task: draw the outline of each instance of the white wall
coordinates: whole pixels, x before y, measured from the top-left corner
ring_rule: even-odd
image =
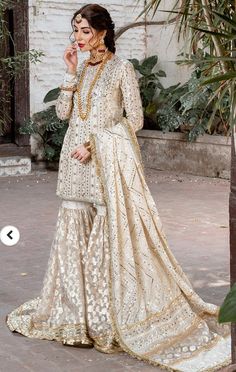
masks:
[[[160,80],[165,87],[175,84],[179,82],[184,82],[188,80],[190,73],[189,67],[176,65],[175,61],[179,58],[180,59],[182,58],[177,56],[181,53],[183,46],[183,41],[178,42],[178,32],[176,28],[176,24],[168,24],[160,26],[147,26],[147,55],[157,54],[159,59],[158,67],[166,72],[167,77]],[[146,20],[157,21],[165,21],[169,18],[172,18],[176,15],[170,15],[169,13],[158,11],[157,12],[152,20],[151,17],[151,12]],[[163,0],[160,5],[160,10],[170,11],[176,1],[177,0]]]

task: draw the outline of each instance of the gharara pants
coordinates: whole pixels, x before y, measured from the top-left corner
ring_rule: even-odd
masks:
[[[28,337],[60,341],[67,345],[94,346],[97,350],[108,353],[118,352],[122,350],[114,338],[110,313],[109,288],[109,268],[110,258],[108,242],[107,210],[105,205],[95,205],[94,203],[63,200],[59,210],[56,228],[47,268],[43,282],[43,286],[39,297],[26,302],[8,315],[7,320],[9,328]]]

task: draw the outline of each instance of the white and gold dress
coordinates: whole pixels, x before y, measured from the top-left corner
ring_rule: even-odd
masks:
[[[93,345],[97,350],[107,353],[124,351],[137,358],[171,371],[195,372],[200,371],[214,371],[230,363],[230,330],[228,325],[219,325],[217,321],[218,307],[203,301],[196,293],[169,249],[156,206],[145,180],[140,151],[135,132],[143,127],[143,113],[138,83],[133,66],[130,62],[113,54],[111,59],[107,61],[101,75],[93,89],[90,115],[83,121],[78,114],[78,100],[77,93],[62,90],[56,104],[57,116],[62,119],[69,118],[69,126],[64,139],[60,157],[58,180],[56,193],[63,200],[59,210],[57,224],[41,292],[37,298],[29,300],[7,315],[7,324],[11,331],[16,331],[28,337],[59,341],[67,344],[85,346]],[[91,160],[83,164],[70,156],[71,151],[86,141],[90,141],[92,148]],[[100,65],[87,67],[84,83],[81,89],[82,102],[85,108],[89,87]],[[84,61],[79,67],[77,77],[66,73],[63,85],[69,88],[76,85],[84,66]]]

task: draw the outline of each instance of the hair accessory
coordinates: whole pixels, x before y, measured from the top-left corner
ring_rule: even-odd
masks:
[[[82,17],[81,13],[78,13],[75,18],[75,19],[78,23],[82,21]]]

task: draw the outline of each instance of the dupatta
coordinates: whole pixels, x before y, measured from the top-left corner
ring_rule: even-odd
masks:
[[[135,132],[125,117],[121,122],[98,133],[90,134],[90,139],[92,154],[95,159],[97,172],[100,178],[105,197],[107,207],[110,253],[110,295],[112,310],[112,320],[116,339],[125,352],[137,358],[170,371],[182,371],[186,372],[205,371],[215,371],[230,363],[231,346],[229,325],[221,325],[217,323],[218,307],[203,301],[192,288],[191,284],[169,248],[155,202],[146,183],[140,150]]]

